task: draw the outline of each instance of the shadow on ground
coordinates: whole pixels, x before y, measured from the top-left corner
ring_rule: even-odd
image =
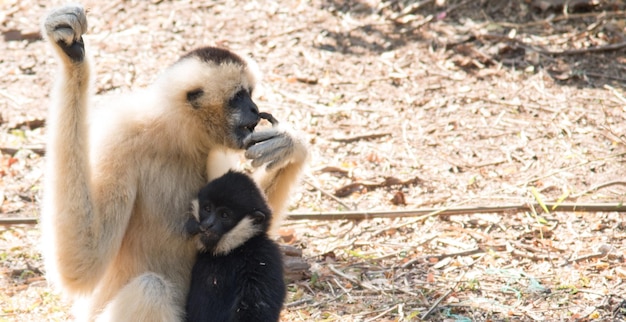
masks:
[[[366,1],[352,0],[331,0],[321,3],[323,9],[345,17],[360,17],[374,14],[382,20],[345,28],[340,31],[324,30],[325,36],[335,41],[314,45],[318,49],[352,55],[357,55],[369,52],[379,54],[405,46],[408,42],[424,42],[432,51],[439,52],[470,73],[491,65],[499,65],[505,68],[534,72],[543,69],[560,85],[584,87],[622,86],[626,84],[626,40],[625,31],[626,3],[622,1],[575,1],[567,8],[567,1],[553,0],[513,1],[474,1],[460,0],[442,1],[443,5],[437,7],[437,1],[423,1],[416,3],[396,1],[383,1],[374,7]]]

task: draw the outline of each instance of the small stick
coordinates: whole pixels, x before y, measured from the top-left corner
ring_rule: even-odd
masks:
[[[340,138],[334,138],[330,140],[337,142],[348,143],[361,140],[365,140],[381,138],[387,136],[391,136],[391,133],[387,132],[383,132],[385,133],[376,133],[357,135],[352,137]]]
[[[416,2],[411,4],[404,8],[401,12],[392,14],[389,18],[392,20],[398,20],[413,13],[418,10],[424,6],[433,2],[435,1],[433,0],[423,0],[425,1]]]
[[[558,55],[576,55],[588,53],[612,51],[620,50],[626,47],[626,41],[617,43],[599,46],[595,46],[579,49],[569,49],[558,51],[554,51],[546,49],[540,46],[529,44],[519,39],[501,35],[489,34],[478,34],[474,36],[480,39],[480,38],[488,40],[503,41],[512,42],[524,48],[541,54],[557,56]]]
[[[45,147],[41,146],[24,146],[20,148],[18,148],[0,147],[0,152],[9,155],[14,155],[21,150],[29,150],[36,154],[41,155],[45,155],[46,151]]]
[[[373,317],[366,320],[365,321],[365,322],[369,322],[376,321],[380,318],[387,314],[388,313],[396,309],[400,304],[393,306],[392,307]],[[370,312],[373,313],[375,312]]]
[[[328,267],[331,271],[340,276],[360,286],[365,289],[367,289],[373,291],[379,292],[381,291],[372,286],[368,284],[364,283],[360,281],[356,278],[352,276],[350,276],[338,270],[331,264],[329,264]]]
[[[347,209],[352,210],[354,210],[354,208],[348,205],[332,194],[326,191],[320,187],[316,185],[309,180],[305,179],[303,179],[304,182],[312,187],[317,190],[325,196],[329,198],[338,203]]]
[[[581,256],[571,259],[565,260],[567,261],[560,265],[560,267],[562,267],[566,266],[571,263],[590,259],[601,258],[608,256],[609,252],[608,250],[602,251],[601,249],[600,251],[590,254]]]
[[[584,161],[576,164],[563,167],[555,170],[547,174],[535,177],[528,180],[522,183],[515,184],[518,186],[525,186],[533,182],[547,178],[565,171],[571,169],[583,166],[594,162],[605,161],[615,158],[622,157],[626,155],[625,151],[621,153],[614,154],[605,157],[592,160]]]
[[[582,196],[586,194],[597,190],[606,187],[613,185],[625,185],[626,187],[626,181],[622,181],[618,180],[619,181],[612,181],[599,184],[579,193],[571,195],[568,197],[574,199]]]
[[[30,225],[39,223],[37,218],[0,218],[0,226],[7,226],[25,224]]]
[[[438,306],[441,302],[451,294],[454,290],[454,288],[451,288],[442,296],[437,299],[429,309],[428,311],[424,313],[421,317],[422,320],[426,319]]]
[[[449,257],[464,256],[468,256],[476,254],[486,252],[484,251],[486,250],[481,247],[477,247],[472,249],[451,253],[447,253],[436,255],[425,256],[423,257],[427,259],[430,258],[436,258],[439,260]]]
[[[422,320],[425,320],[438,306],[443,300],[449,296],[460,283],[464,277],[467,271],[463,271],[461,275],[457,280],[454,286],[449,289],[446,293],[435,301],[428,311],[424,313],[421,317]]]
[[[626,103],[626,98],[613,87],[609,85],[605,85],[603,86],[606,90],[607,89],[612,92],[614,96],[618,98],[621,102]]]
[[[309,303],[314,301],[314,300],[310,298],[308,299],[303,299],[288,303],[285,304],[285,308],[286,306],[287,308],[297,306],[303,304]]]

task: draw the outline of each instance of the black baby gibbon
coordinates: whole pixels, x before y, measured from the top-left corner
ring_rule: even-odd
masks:
[[[278,321],[286,293],[281,253],[277,245],[267,235],[272,215],[264,196],[253,180],[246,174],[230,171],[224,175],[212,181],[200,190],[197,199],[193,201],[193,213],[195,217],[187,222],[187,231],[197,239],[200,252],[192,271],[192,279],[186,307],[187,321],[198,322],[204,321],[219,322],[233,321],[248,322],[258,321],[265,322]]]

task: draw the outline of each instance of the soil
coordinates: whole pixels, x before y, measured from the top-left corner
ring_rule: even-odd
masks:
[[[427,216],[329,220],[324,217],[285,221],[280,241],[303,249],[303,257],[311,266],[310,273],[289,285],[282,321],[626,321],[626,216],[621,205],[626,196],[626,4],[619,0],[542,0],[508,1],[465,0],[407,1],[328,0],[292,1],[113,1],[85,1],[90,27],[86,40],[96,68],[95,92],[99,95],[120,93],[147,86],[161,70],[189,50],[202,45],[218,45],[255,58],[264,73],[264,84],[256,98],[259,107],[301,132],[311,145],[310,164],[288,210],[290,214],[364,213],[465,207],[472,209],[452,215],[432,212]],[[45,155],[46,115],[56,63],[37,32],[42,16],[62,1],[0,0],[0,152],[0,219],[38,218]],[[67,302],[46,282],[38,244],[38,225],[5,223],[0,226],[0,321],[63,321],[72,317]],[[560,210],[559,205],[605,205],[601,211]],[[476,207],[518,205],[509,211],[484,212]]]

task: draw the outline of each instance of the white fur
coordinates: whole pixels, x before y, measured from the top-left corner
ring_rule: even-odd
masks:
[[[240,154],[232,150],[226,149],[213,149],[209,154],[207,160],[207,169],[208,181],[211,181],[221,176],[230,170],[240,170],[239,162]]]
[[[200,212],[198,199],[193,199],[192,202],[192,208],[191,210],[192,214],[196,220],[196,221],[200,222],[199,214]]]
[[[222,236],[214,250],[214,255],[225,255],[227,254],[241,245],[260,232],[260,227],[253,224],[253,219],[249,217],[245,217],[232,229],[228,232]]]

